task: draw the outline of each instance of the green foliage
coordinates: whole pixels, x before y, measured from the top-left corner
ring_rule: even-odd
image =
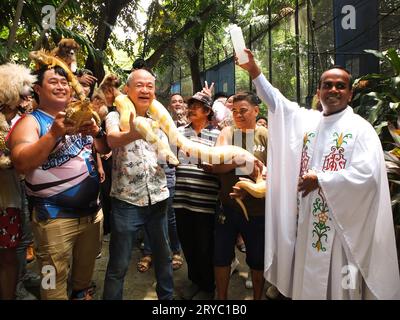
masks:
[[[94,40],[100,25],[105,23],[104,18],[101,17],[101,10],[104,5],[104,1],[100,0],[68,0],[65,5],[56,15],[56,28],[48,31],[41,46],[49,50],[55,47],[59,40],[64,37],[72,38],[80,44],[81,49],[78,55],[78,65],[84,66],[87,57],[92,56],[95,60],[102,61],[111,70],[117,70],[119,69],[113,59],[113,51],[108,47],[103,51],[95,47]],[[56,10],[59,7],[63,0],[36,0],[34,1],[25,1],[17,31],[16,41],[11,49],[10,60],[28,64],[28,54],[34,47],[42,31],[42,19],[44,15],[41,11],[44,5],[53,5]],[[7,54],[6,45],[9,33],[15,13],[15,10],[18,0],[2,0],[2,4],[0,7],[0,14],[2,18],[0,21],[0,63],[5,63]],[[126,2],[131,2],[131,6],[126,6],[121,12],[121,18],[117,23],[125,30],[135,30],[137,27],[136,15],[134,14],[137,9],[136,2],[130,1]],[[115,35],[111,39],[111,44],[118,48],[123,48],[132,53],[132,46],[127,45],[128,41],[119,41]]]
[[[399,114],[400,108],[400,60],[399,53],[394,49],[390,49],[384,52],[380,52],[373,50],[364,50],[367,52],[375,55],[385,64],[391,67],[391,72],[388,74],[368,74],[356,80],[354,84],[354,93],[353,106],[355,111],[370,122],[380,136],[384,150],[387,170],[390,183],[390,187],[394,217],[395,224],[400,224],[400,124],[400,119]]]
[[[394,220],[395,224],[400,225],[400,133],[393,125],[389,123],[388,126],[389,131],[393,138],[394,142],[395,148],[389,151],[385,151],[385,157],[386,167],[390,184],[391,197],[394,216]]]
[[[34,47],[39,36],[42,31],[42,21],[43,15],[41,11],[45,5],[52,5],[57,9],[62,1],[56,0],[38,0],[34,1],[25,1],[17,30],[16,41],[11,50],[10,60],[27,63],[28,59],[28,54]],[[85,25],[79,15],[81,11],[80,1],[75,0],[69,0],[56,17],[56,29],[50,29],[45,38],[43,44],[44,48],[49,49],[54,48],[56,44],[63,37],[70,37],[75,39],[90,54],[97,54],[93,52],[93,48],[87,36],[79,28],[85,29]],[[1,45],[0,56],[1,63],[6,62],[5,47],[14,16],[17,0],[5,0],[0,8],[0,14],[2,17],[0,24],[0,41]],[[72,26],[71,20],[76,23],[77,27]]]
[[[151,13],[144,27],[138,20],[138,11],[141,10],[138,0],[68,0],[63,8],[58,13],[56,19],[57,28],[47,33],[41,45],[48,49],[52,49],[62,37],[72,37],[80,44],[82,49],[78,57],[78,65],[84,65],[87,58],[91,57],[105,64],[109,70],[119,70],[114,54],[115,49],[125,51],[133,60],[141,56],[148,57],[156,51],[169,39],[173,39],[168,45],[157,60],[155,66],[158,73],[170,73],[173,69],[175,77],[180,69],[183,76],[191,75],[187,53],[198,49],[193,46],[193,39],[203,35],[205,40],[201,47],[200,69],[210,67],[232,55],[232,48],[227,30],[227,26],[234,20],[243,27],[248,26],[250,22],[254,22],[254,17],[261,17],[256,21],[261,31],[267,20],[263,17],[267,12],[268,0],[242,1],[220,0],[174,0],[152,1],[147,13]],[[41,12],[43,5],[53,5],[56,9],[64,0],[26,0],[24,4],[15,42],[11,50],[10,59],[19,62],[28,63],[27,54],[35,45],[42,31],[41,20],[44,16]],[[15,14],[15,10],[18,0],[2,0],[0,11],[0,62],[5,62],[7,51],[5,47]],[[122,39],[112,30],[105,49],[98,45],[99,41],[100,27],[106,24],[106,18],[103,14],[106,10],[108,14],[117,6],[121,7],[115,25],[129,34],[135,34],[136,37],[129,36]],[[282,8],[293,7],[294,1],[282,1],[270,1],[273,9],[273,17],[278,17]],[[176,33],[189,23],[193,26],[187,29],[183,34],[175,38]],[[201,12],[211,4],[214,8],[204,17],[200,16]],[[115,26],[106,26],[108,30]],[[166,81],[171,77],[165,76]]]
[[[398,54],[395,49],[390,49],[382,53],[374,50],[364,50],[375,55],[392,68],[391,74],[369,74],[355,80],[354,85],[354,97],[352,102],[355,112],[367,119],[376,129],[378,134],[381,135],[381,139],[386,139],[388,133],[383,130],[387,123],[396,123],[398,120],[398,115],[400,103],[400,59]]]
[[[171,39],[178,33],[189,25],[193,26],[188,29],[179,37],[172,41],[164,53],[164,58],[159,61],[157,68],[162,72],[173,66],[177,69],[182,68],[182,76],[190,75],[189,62],[186,57],[187,54],[200,49],[194,46],[194,40],[199,37],[204,37],[205,56],[204,57],[207,67],[217,63],[216,52],[224,53],[224,49],[222,45],[218,45],[226,38],[223,27],[227,22],[230,15],[230,1],[226,0],[213,1],[209,0],[183,0],[181,1],[168,1],[156,2],[154,12],[149,25],[149,30],[144,30],[139,34],[144,40],[146,31],[148,31],[147,46],[147,57],[158,50],[165,40]],[[202,12],[212,5],[213,9],[206,15],[202,16]],[[174,74],[178,77],[178,72]],[[202,67],[202,61],[199,62]]]

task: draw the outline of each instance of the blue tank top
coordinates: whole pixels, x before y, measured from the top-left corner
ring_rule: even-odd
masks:
[[[41,220],[59,218],[76,218],[96,213],[99,209],[99,178],[96,166],[92,154],[93,137],[89,136],[83,136],[79,134],[68,136],[67,134],[64,139],[59,139],[55,147],[43,164],[25,176],[27,193],[31,204],[37,213],[37,218]],[[37,109],[27,116],[33,116],[38,124],[40,137],[48,132],[55,118],[41,110]]]

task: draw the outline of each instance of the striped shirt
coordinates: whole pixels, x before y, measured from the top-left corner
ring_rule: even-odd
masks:
[[[214,214],[219,190],[219,182],[217,176],[211,173],[207,173],[202,169],[197,166],[199,160],[185,156],[181,150],[178,155],[180,163],[176,170],[176,186],[173,207],[176,209],[184,209],[199,213]],[[184,136],[192,141],[209,146],[214,146],[220,131],[214,127],[210,125],[201,130],[199,136],[190,124],[177,128]]]

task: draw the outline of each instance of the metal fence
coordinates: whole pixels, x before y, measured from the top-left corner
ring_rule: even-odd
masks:
[[[294,10],[286,10],[267,23],[250,25],[243,30],[248,47],[252,49],[264,73],[274,86],[280,89],[282,93],[290,99],[298,102],[302,105],[309,106],[311,100],[316,91],[320,74],[329,66],[340,63],[349,69],[355,78],[369,72],[384,71],[373,56],[364,52],[363,49],[374,49],[382,51],[391,48],[400,49],[400,0],[311,0],[303,1],[299,0]],[[203,71],[202,78],[216,83],[216,91],[224,91],[228,93],[253,89],[247,73],[236,67],[231,57]],[[191,81],[190,77],[181,75],[172,82],[172,92],[181,92],[185,96],[190,96],[192,92]],[[354,21],[351,20],[354,7]]]

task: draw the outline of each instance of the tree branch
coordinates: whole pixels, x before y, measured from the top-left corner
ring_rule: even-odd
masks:
[[[94,41],[94,47],[99,50],[103,51],[106,49],[108,41],[112,32],[112,28],[115,24],[119,15],[123,8],[134,0],[107,0],[99,15],[97,29]],[[103,63],[104,62],[100,60],[91,55],[88,55],[85,66],[85,68],[91,70],[100,82],[103,78],[105,74]]]
[[[33,50],[35,51],[40,49],[42,43],[46,33],[47,29],[43,29],[41,32],[39,37],[34,46]],[[59,13],[69,0],[64,0],[55,11],[55,12],[56,17],[58,13]]]
[[[7,57],[7,60],[11,53],[11,49],[14,44],[16,36],[16,32],[18,28],[18,23],[20,19],[21,16],[24,3],[24,0],[18,0],[17,8],[16,9],[16,13],[14,18],[12,27],[11,27],[9,36],[7,44],[7,50],[6,59]]]
[[[172,45],[175,41],[183,36],[192,28],[199,23],[196,21],[191,20],[186,22],[182,28],[180,29],[168,39],[163,42],[153,53],[146,61],[146,63],[151,69],[156,64],[163,54],[168,47]],[[203,21],[207,19],[216,6],[216,2],[214,1],[206,7],[198,16]]]

